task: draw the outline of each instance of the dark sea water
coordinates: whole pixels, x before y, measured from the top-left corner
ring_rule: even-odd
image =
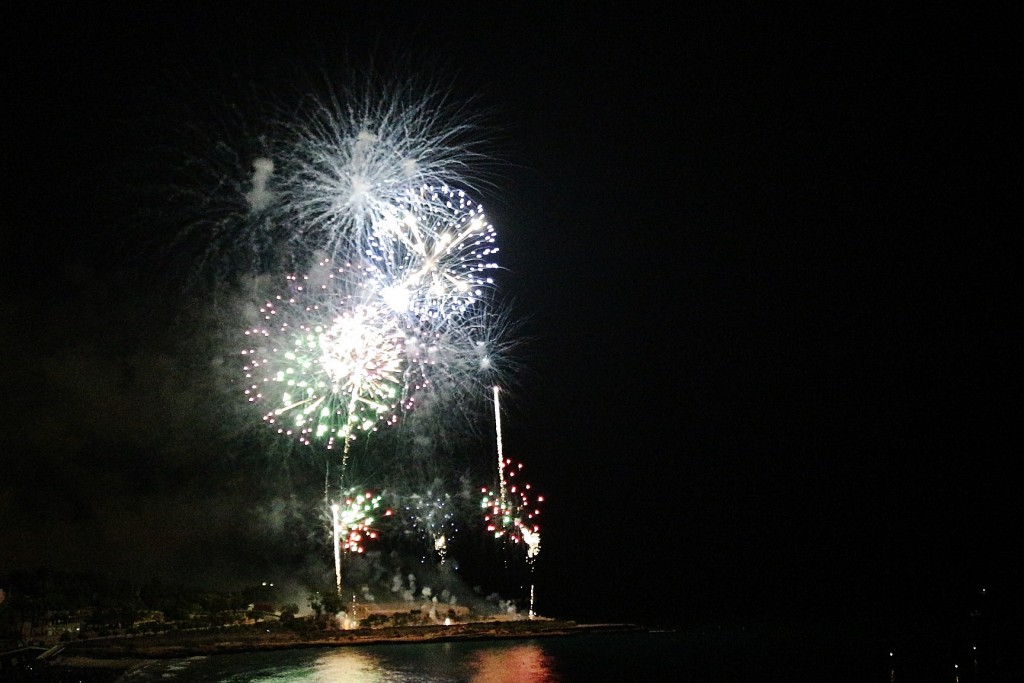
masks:
[[[51,671],[48,675],[24,680],[142,683],[155,682],[248,682],[455,683],[614,681],[733,681],[828,682],[848,681],[890,683],[933,682],[964,683],[1024,681],[1024,642],[1020,629],[1002,630],[1001,635],[967,640],[913,623],[884,626],[874,621],[854,623],[843,620],[828,622],[796,620],[766,623],[716,624],[673,629],[578,634],[540,638],[322,647],[219,655],[162,660],[120,676],[104,676],[104,671]]]
[[[657,631],[576,635],[544,638],[413,644],[398,644],[319,648],[196,657],[164,661],[130,673],[119,679],[127,683],[162,681],[229,682],[265,682],[440,683],[471,682],[477,683],[583,681],[893,681],[888,654],[870,645],[858,662],[855,652],[863,647],[846,648],[844,642],[830,643],[819,634],[808,639],[798,633],[743,627],[713,627],[699,630]],[[923,680],[912,675],[901,675],[894,680]]]
[[[447,683],[464,682],[489,683],[535,681],[540,682],[602,680],[674,680],[684,661],[684,645],[679,633],[659,632],[572,636],[550,638],[322,648],[199,657],[163,662],[126,675],[120,680],[133,683],[152,681],[241,682],[316,682],[343,681],[355,683]]]

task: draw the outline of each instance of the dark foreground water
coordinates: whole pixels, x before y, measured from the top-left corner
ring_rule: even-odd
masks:
[[[243,682],[458,683],[589,681],[875,681],[879,682],[1017,680],[982,671],[969,659],[941,648],[908,655],[891,656],[886,643],[873,637],[859,638],[856,631],[815,629],[806,625],[792,628],[775,625],[768,629],[755,626],[717,626],[686,630],[579,635],[536,639],[334,647],[198,657],[160,662],[121,677],[125,683],[141,683],[154,681]]]
[[[482,683],[622,680],[677,680],[681,668],[693,665],[684,641],[679,632],[600,634],[549,638],[323,648],[200,657],[165,662],[125,675],[121,680],[132,683],[151,681],[252,682],[286,681],[290,682],[413,683],[469,682]]]
[[[387,683],[607,681],[728,681],[829,682],[848,681],[889,683],[934,682],[963,683],[1024,681],[1024,637],[1019,629],[1010,630],[1011,638],[992,637],[969,641],[947,638],[914,624],[882,629],[877,623],[825,624],[804,621],[766,624],[713,625],[674,630],[581,634],[545,638],[329,647],[232,654],[164,660],[123,675],[104,669],[39,669],[11,679],[15,681],[109,683],[180,682],[316,682]]]

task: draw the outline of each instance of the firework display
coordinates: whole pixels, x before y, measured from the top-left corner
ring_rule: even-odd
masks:
[[[417,187],[446,185],[471,189],[478,184],[473,175],[486,159],[476,132],[478,118],[470,107],[454,101],[442,88],[421,88],[410,82],[386,86],[370,84],[325,100],[313,99],[291,129],[294,141],[286,158],[281,182],[283,210],[304,241],[315,243],[333,257],[361,251],[387,221],[394,220],[396,209],[411,202],[419,207],[434,208],[438,199],[430,193],[409,192]]]
[[[390,461],[378,458],[368,470],[389,488],[388,528],[402,527],[401,535],[427,551],[439,565],[446,562],[450,543],[472,506],[471,486],[461,495],[445,489],[451,476],[423,463],[454,443],[431,425],[462,416],[467,423],[479,417],[493,394],[497,458],[497,494],[484,487],[484,522],[488,532],[525,549],[530,566],[539,551],[538,502],[530,497],[531,487],[516,480],[521,467],[503,457],[498,386],[510,365],[517,324],[496,296],[497,234],[476,196],[482,184],[472,173],[485,158],[472,135],[478,126],[467,110],[436,89],[418,97],[410,84],[342,93],[325,101],[309,99],[297,110],[294,122],[274,122],[279,138],[265,140],[247,165],[245,182],[235,182],[238,225],[256,225],[274,244],[263,250],[275,257],[264,262],[297,270],[278,279],[265,269],[255,271],[265,293],[245,332],[243,392],[265,423],[277,433],[310,448],[341,449],[340,467],[333,467],[337,492],[330,504],[337,590],[341,592],[342,555],[365,553],[365,542],[378,536],[374,523],[384,495],[346,488],[351,462],[362,464],[370,450],[353,451],[352,443],[368,441],[376,430],[409,431]]]
[[[448,541],[458,530],[459,503],[456,497],[433,486],[425,490],[423,494],[413,493],[401,497],[398,507],[405,533],[418,537],[424,541],[424,545],[432,549],[439,563],[444,564],[448,549]]]
[[[466,192],[445,186],[435,188],[424,186],[417,191],[405,193],[401,202],[392,208],[374,231],[373,248],[367,250],[375,262],[381,264],[380,293],[398,314],[408,313],[423,323],[438,328],[458,323],[494,284],[491,272],[499,266],[492,260],[498,251],[493,225],[488,223],[482,208],[468,197]]]
[[[325,278],[288,276],[292,286],[289,292],[265,303],[260,309],[261,324],[245,332],[254,343],[242,353],[249,361],[244,367],[249,401],[271,406],[262,418],[282,434],[296,436],[301,442],[324,441],[330,449],[337,439],[348,440],[358,432],[371,430],[382,420],[394,419],[402,390],[404,336],[392,314],[377,304],[362,301],[348,269],[331,267]]]
[[[340,503],[331,504],[334,514],[334,531],[337,535],[340,550],[358,553],[366,552],[363,543],[377,538],[378,532],[374,527],[376,515],[391,516],[391,510],[381,510],[382,496],[371,491],[350,494]]]
[[[521,481],[522,463],[515,463],[510,459],[505,459],[499,475],[504,479],[506,491],[495,491],[486,487],[481,487],[481,501],[480,505],[487,531],[497,539],[504,539],[515,545],[521,544],[526,550],[527,559],[532,562],[540,551],[540,529],[539,525],[540,505],[544,500],[543,496],[534,496],[531,484]]]

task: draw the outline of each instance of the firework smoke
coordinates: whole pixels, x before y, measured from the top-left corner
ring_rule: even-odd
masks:
[[[474,518],[471,488],[453,460],[485,414],[493,386],[508,381],[519,323],[496,297],[497,236],[477,197],[488,185],[480,116],[436,84],[406,81],[388,87],[372,84],[302,98],[296,108],[276,110],[235,138],[216,139],[213,160],[195,165],[201,170],[175,199],[194,206],[178,236],[181,242],[207,242],[199,252],[198,269],[235,284],[256,275],[262,302],[245,332],[243,393],[272,431],[307,447],[342,450],[340,467],[333,467],[335,496],[328,475],[324,502],[330,506],[336,589],[341,590],[341,555],[365,555],[364,540],[379,533],[410,545],[438,565],[445,565],[462,520]],[[498,438],[499,494],[484,503],[494,535],[526,546],[531,564],[540,546],[536,504],[505,477],[497,389],[493,389]],[[374,527],[351,511],[379,505],[382,495],[396,514]],[[352,456],[353,477],[383,493],[360,500],[346,488]],[[278,292],[266,284],[278,280]]]

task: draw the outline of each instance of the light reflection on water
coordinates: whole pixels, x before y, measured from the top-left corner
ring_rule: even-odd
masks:
[[[174,681],[253,683],[323,683],[343,681],[347,683],[521,683],[525,682],[554,683],[560,680],[553,669],[553,659],[536,640],[480,643],[442,643],[333,648],[221,655],[158,663],[122,677],[123,683],[146,683],[152,681]]]
[[[203,683],[506,683],[560,683],[574,681],[741,681],[745,683],[795,681],[938,680],[993,680],[982,666],[981,679],[974,669],[956,669],[947,643],[924,643],[929,649],[895,663],[884,634],[876,633],[872,624],[851,628],[812,622],[780,625],[708,625],[682,631],[576,634],[572,636],[517,640],[464,641],[376,645],[256,652],[163,661],[122,677],[120,683],[188,682]],[[1011,661],[1015,674],[1019,669],[1019,658]]]
[[[339,649],[323,653],[317,658],[311,671],[304,677],[286,679],[293,681],[351,681],[355,683],[384,683],[389,681],[385,673],[381,668],[379,659],[359,650],[343,649]],[[278,678],[265,680],[283,680]]]
[[[507,683],[527,681],[547,682],[556,680],[552,669],[551,658],[539,645],[532,643],[519,644],[500,650],[488,650],[477,652],[472,659],[474,674],[470,680],[474,683]]]

